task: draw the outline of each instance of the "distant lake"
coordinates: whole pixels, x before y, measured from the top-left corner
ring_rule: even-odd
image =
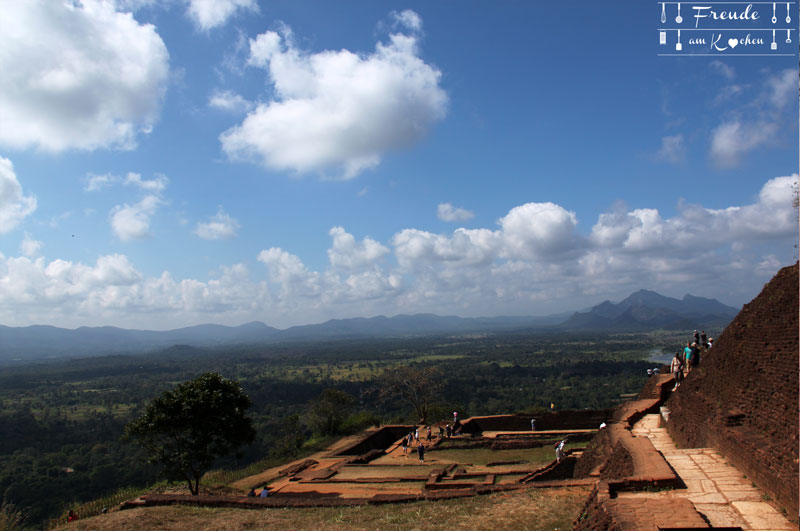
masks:
[[[655,363],[664,364],[669,364],[674,356],[674,352],[670,352],[664,353],[661,348],[655,348],[651,349],[646,358],[647,361],[651,361]]]

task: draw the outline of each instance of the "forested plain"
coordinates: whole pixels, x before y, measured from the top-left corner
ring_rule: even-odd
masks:
[[[677,332],[653,332],[636,334],[517,334],[332,341],[202,349],[178,346],[149,354],[80,358],[79,352],[71,359],[0,368],[0,497],[23,514],[25,524],[36,528],[75,504],[100,497],[123,487],[152,485],[159,480],[159,472],[134,443],[120,440],[125,425],[139,415],[150,400],[174,386],[209,371],[238,381],[254,404],[248,412],[257,431],[256,441],[237,456],[221,460],[217,465],[225,469],[239,469],[266,459],[288,460],[334,434],[322,432],[318,419],[322,392],[330,388],[350,395],[344,416],[336,426],[337,433],[353,433],[376,423],[416,422],[411,405],[380,390],[383,371],[402,365],[436,368],[441,380],[428,417],[434,422],[458,411],[461,418],[477,415],[523,412],[542,412],[554,405],[557,410],[611,408],[625,395],[638,392],[654,364],[646,359],[677,350],[688,334]]]

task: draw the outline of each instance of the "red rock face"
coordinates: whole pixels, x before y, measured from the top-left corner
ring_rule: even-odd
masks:
[[[667,427],[676,444],[686,447],[714,447],[764,491],[768,493],[792,515],[798,513],[798,264],[780,270],[755,299],[745,306],[736,318],[714,342],[714,347],[701,355],[701,365],[691,373],[684,383],[666,402],[671,414]]]

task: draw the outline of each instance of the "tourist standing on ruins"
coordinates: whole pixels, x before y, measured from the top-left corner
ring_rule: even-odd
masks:
[[[701,343],[700,342],[700,336],[697,330],[694,330],[694,335],[693,333],[694,341],[697,344]]]
[[[414,433],[414,437],[415,441],[419,441],[419,428],[417,427],[415,427]]]
[[[430,441],[432,440],[432,430],[430,426],[427,426],[426,433],[427,440]]]
[[[559,441],[555,446],[555,449],[557,462],[561,462],[565,456],[564,451],[564,447],[566,443],[566,439]]]
[[[700,335],[700,346],[707,348],[708,346],[708,337],[705,331],[703,330]]]
[[[670,371],[674,376],[675,380],[675,385],[673,390],[676,390],[680,385],[683,379],[683,373],[684,365],[683,361],[681,357],[680,351],[677,351],[674,357],[671,362]]]
[[[417,449],[420,462],[424,462],[424,458],[425,448],[424,443],[420,442]]]
[[[692,349],[692,356],[691,365],[694,367],[698,366],[700,362],[700,349],[697,343],[693,343],[691,347]]]
[[[687,343],[687,345],[684,349],[684,356],[686,371],[687,375],[691,371],[693,349],[692,351],[691,343]]]
[[[535,422],[536,424],[535,418],[531,418],[530,423],[531,427],[531,431],[535,431],[536,429]]]
[[[408,440],[407,436],[404,436],[402,439],[402,450],[404,455],[407,454],[408,446]]]

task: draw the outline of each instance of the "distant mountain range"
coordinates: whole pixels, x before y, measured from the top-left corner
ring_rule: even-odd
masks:
[[[72,357],[153,351],[177,345],[208,347],[227,345],[250,345],[300,340],[309,341],[388,337],[405,337],[444,334],[486,333],[517,330],[612,331],[641,331],[657,329],[678,329],[724,327],[740,311],[715,300],[687,295],[681,300],[663,296],[653,291],[640,290],[617,304],[606,301],[585,312],[556,314],[543,317],[489,317],[467,318],[429,314],[399,315],[392,317],[379,316],[368,318],[334,319],[320,324],[297,326],[282,330],[271,327],[261,322],[253,322],[235,327],[207,324],[166,331],[131,330],[113,327],[86,327],[67,329],[50,326],[9,327],[0,325],[0,362],[58,357]]]
[[[693,296],[688,294],[682,299],[667,297],[653,291],[639,290],[620,302],[615,304],[607,300],[586,312],[577,312],[559,326],[571,330],[626,331],[642,331],[658,329],[667,329],[714,328],[726,326],[738,313],[739,309],[725,305],[716,300]]]

